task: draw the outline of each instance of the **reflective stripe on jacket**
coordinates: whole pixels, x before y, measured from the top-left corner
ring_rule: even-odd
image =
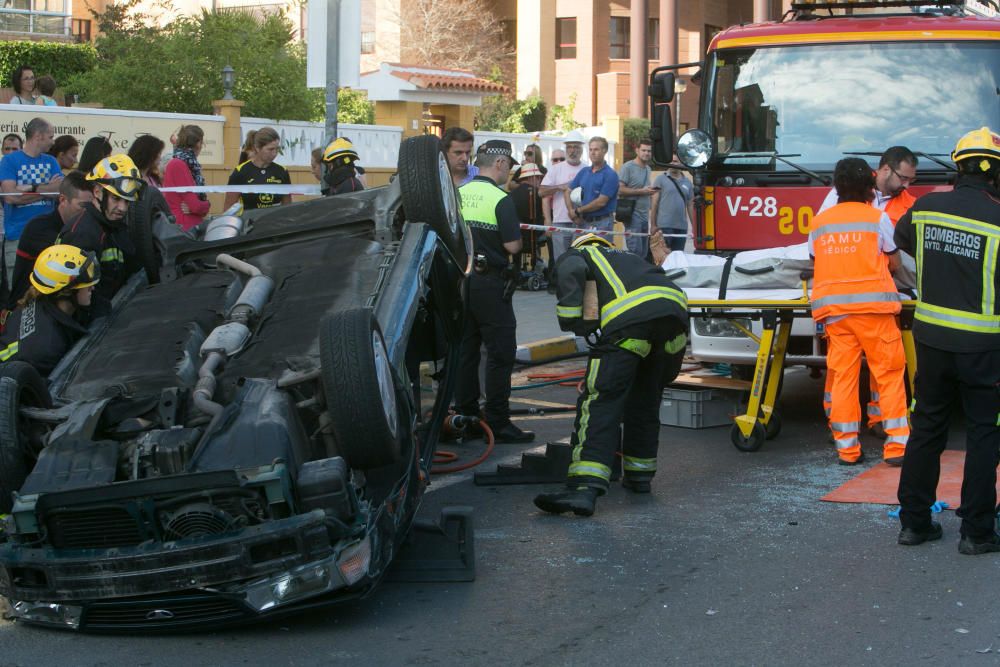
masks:
[[[895,314],[901,311],[900,297],[888,269],[888,260],[879,245],[879,222],[883,214],[867,204],[856,202],[845,202],[823,212],[813,219],[810,233],[815,251],[814,283],[812,293],[812,315],[817,322],[829,317],[860,313],[875,314],[880,313]]]

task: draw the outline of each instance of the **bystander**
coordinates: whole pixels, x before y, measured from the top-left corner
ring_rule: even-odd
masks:
[[[231,174],[228,181],[228,185],[287,185],[291,183],[290,177],[286,169],[274,161],[280,150],[280,136],[272,127],[263,127],[254,133],[252,158],[237,166]],[[265,192],[255,193],[230,193],[225,194],[224,209],[228,210],[232,205],[241,199],[244,211],[256,209],[270,208],[291,203],[291,194],[282,195]]]
[[[72,170],[75,166],[77,162],[79,150],[79,141],[72,135],[62,135],[56,138],[48,152],[55,158],[64,174]]]
[[[693,207],[694,189],[690,181],[682,176],[682,172],[672,165],[667,171],[656,178],[653,187],[655,192],[652,197],[650,218],[664,235],[668,248],[672,251],[683,251],[690,222],[693,218]],[[649,231],[653,231],[652,224]]]
[[[580,170],[563,194],[571,218],[577,223],[591,229],[611,232],[614,221],[613,216],[617,202],[619,183],[618,175],[607,163],[605,159],[609,148],[607,140],[602,137],[592,137],[588,143],[588,153],[591,163],[591,168]],[[573,204],[571,200],[571,189],[581,188],[580,204]]]
[[[650,218],[651,198],[655,191],[651,184],[652,171],[650,165],[652,154],[652,142],[648,139],[642,139],[636,148],[636,157],[624,164],[619,175],[620,181],[619,194],[622,201],[631,200],[635,202],[626,231],[638,234],[650,233]],[[649,236],[627,236],[626,241],[627,250],[645,259],[649,251]]]
[[[455,187],[459,187],[471,181],[478,173],[478,167],[470,164],[474,139],[472,133],[460,127],[451,127],[446,130],[441,139],[441,145],[446,157]]]
[[[543,215],[547,225],[559,227],[570,228],[574,226],[563,195],[575,177],[585,166],[581,161],[583,150],[584,137],[578,130],[573,130],[564,137],[565,152],[555,151],[552,157],[552,166],[542,180],[538,193],[543,199]],[[549,262],[553,266],[560,255],[567,251],[572,240],[572,235],[565,232],[555,232],[552,242],[553,256]]]

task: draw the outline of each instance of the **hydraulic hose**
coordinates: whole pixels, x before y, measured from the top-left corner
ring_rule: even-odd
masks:
[[[492,431],[486,422],[475,418],[470,419],[478,421],[478,425],[483,430],[486,443],[486,450],[478,457],[472,461],[465,463],[448,466],[435,466],[431,468],[431,474],[445,474],[463,471],[477,466],[486,460],[492,452],[495,446],[494,435]],[[434,455],[435,460],[444,463],[457,460],[458,456],[456,453],[448,450],[435,450]],[[450,415],[449,418],[457,417],[459,415]]]

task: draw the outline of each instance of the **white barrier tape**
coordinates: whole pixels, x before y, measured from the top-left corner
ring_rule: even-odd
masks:
[[[48,193],[38,192],[16,192],[10,193],[4,192],[0,192],[0,197],[12,197],[24,195],[37,195],[45,197],[58,197],[59,193],[57,192]]]
[[[294,194],[305,195],[321,195],[319,184],[313,185],[297,184],[299,185],[243,185],[170,187],[159,188],[159,192],[224,193],[261,194],[269,194],[290,195]]]
[[[647,233],[593,229],[589,228],[572,228],[557,226],[548,226],[536,225],[521,223],[520,228],[540,231],[579,234],[590,233],[602,236],[630,236],[647,237],[652,234]],[[661,235],[666,238],[687,238],[689,234],[683,233]]]

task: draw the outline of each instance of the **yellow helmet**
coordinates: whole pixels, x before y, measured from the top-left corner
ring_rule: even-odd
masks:
[[[325,149],[323,153],[323,162],[331,164],[333,166],[342,166],[358,160],[359,156],[353,148],[353,144],[349,140],[342,138],[337,138],[330,143]]]
[[[113,194],[128,201],[135,201],[139,198],[144,182],[139,171],[131,158],[124,154],[116,154],[101,160],[86,177],[88,181],[94,181]]]
[[[989,171],[991,166],[989,160],[1000,161],[1000,135],[992,131],[987,126],[982,128],[969,132],[959,139],[951,156],[952,160],[957,163],[975,157],[985,158],[979,164],[980,171],[985,172]]]
[[[608,239],[593,233],[585,233],[574,240],[571,244],[571,248],[578,248],[587,245],[603,245],[609,248],[613,248],[614,246]]]
[[[41,294],[54,294],[66,289],[81,289],[96,284],[100,278],[100,267],[93,252],[83,252],[80,248],[70,245],[53,245],[43,250],[36,259],[32,273],[29,277],[30,284]]]

